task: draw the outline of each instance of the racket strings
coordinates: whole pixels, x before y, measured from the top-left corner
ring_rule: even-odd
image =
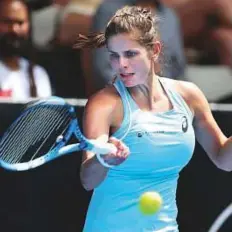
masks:
[[[46,121],[50,123],[45,123],[39,132],[37,133],[38,139],[33,143],[31,144],[34,146],[33,150],[34,148],[33,157],[29,152],[29,156],[30,160],[34,159],[43,155],[47,153],[53,149],[56,144],[57,137],[60,135],[65,134],[69,126],[71,118],[69,113],[66,109],[62,109],[62,111],[61,112],[59,108],[59,114],[55,115],[53,113],[49,115],[48,116]],[[29,145],[31,146],[30,142]],[[25,155],[24,158],[26,157]]]
[[[38,119],[37,117],[36,119],[36,115],[39,114],[43,117],[44,117],[43,111],[41,112],[42,108],[38,108],[36,112],[27,112],[16,125],[16,128],[12,128],[8,137],[7,137],[5,142],[6,146],[1,149],[6,150],[5,154],[0,158],[5,159],[8,157],[8,162],[13,162],[17,160],[18,161],[23,154],[24,154],[26,149],[28,148],[28,144],[31,144],[37,136],[37,132],[39,131],[39,127],[38,130],[34,131],[34,133],[31,133],[35,126]],[[9,156],[9,154],[14,154],[14,156]]]
[[[10,144],[15,144],[15,146],[17,146],[18,151],[18,155],[12,156],[11,158],[11,162],[13,162],[17,160],[20,160],[20,154],[23,155],[28,147],[29,144],[33,143],[37,137],[37,132],[39,131],[39,127],[33,134],[31,130],[34,129],[31,125],[37,122],[38,118],[36,118],[36,113],[31,113],[26,116],[23,122],[21,128],[20,126],[21,132],[20,130],[16,132],[13,131],[14,139],[10,140],[9,144],[11,147],[11,149],[9,151],[10,155],[11,153],[13,154],[14,153],[16,148]],[[37,113],[40,113],[41,111],[41,109],[39,109]],[[40,115],[43,116],[43,113]],[[20,133],[20,137],[19,135]]]
[[[35,139],[38,138],[44,138],[44,135],[45,137],[47,132],[46,128],[51,127],[54,125],[50,124],[51,114],[45,114],[45,111],[43,111],[41,115],[41,116],[44,120],[44,123],[42,124],[41,125],[39,120],[32,122],[34,123],[38,122],[37,123],[39,124],[34,126],[39,129],[35,130],[37,131],[32,131],[35,129],[32,127],[30,127],[28,131],[27,129],[27,133],[30,135],[33,134],[33,137],[29,138],[27,141],[28,143],[26,144],[32,146],[36,145],[37,140]],[[57,120],[56,116],[55,114],[54,120]],[[27,137],[29,137],[28,135]]]
[[[6,138],[1,141],[1,150],[6,152],[5,154],[1,152],[1,158],[3,158],[4,159],[7,154],[7,153],[11,153],[11,151],[15,149],[16,145],[18,150],[19,148],[20,150],[21,144],[18,142],[22,139],[23,139],[22,137],[18,136],[18,134],[23,135],[25,130],[27,129],[27,120],[29,124],[30,122],[30,120],[33,115],[34,114],[25,114],[24,116],[19,119],[15,125],[15,127],[11,127]]]
[[[43,116],[45,122],[43,126],[39,125],[37,126],[41,129],[35,134],[35,137],[40,139],[36,139],[33,141],[28,143],[28,147],[29,146],[34,149],[32,157],[30,152],[26,157],[25,152],[23,152],[24,156],[23,158],[27,161],[29,160],[33,160],[34,158],[39,157],[42,153],[42,155],[47,153],[48,152],[47,148],[51,148],[48,150],[51,150],[56,142],[56,139],[59,134],[60,133],[64,133],[59,131],[59,129],[61,125],[66,127],[67,129],[67,125],[64,125],[64,123],[68,124],[67,119],[67,114],[62,114],[65,112],[59,112],[61,113],[57,115],[51,114],[47,114]],[[54,132],[58,131],[58,133]],[[52,143],[51,145],[51,141],[53,141]],[[49,130],[46,129],[49,128]],[[33,133],[33,132],[34,131],[30,132]]]
[[[35,158],[45,154],[49,151],[55,147],[57,136],[64,134],[68,128],[72,118],[68,107],[58,106],[39,106],[31,111],[26,112],[10,129],[7,134],[2,140],[0,145],[1,153],[1,159],[9,163],[23,162],[27,162]]]
[[[63,113],[63,117],[57,117],[56,120],[57,120],[55,123],[55,119],[53,125],[48,125],[52,127],[56,123],[57,125],[56,130],[59,131],[59,132],[55,134],[54,142],[53,145],[52,143],[48,152],[52,150],[53,150],[54,146],[55,146],[57,137],[60,135],[64,134],[66,130],[67,130],[69,126],[69,122],[70,120],[69,115],[65,114],[65,112],[61,112],[62,115]],[[39,147],[37,149],[31,159],[32,159],[36,158],[38,154],[41,150],[42,147],[47,143],[51,136],[54,131],[50,130],[51,131],[47,134],[43,133],[42,137],[44,137],[43,141]],[[61,128],[61,132],[60,133],[60,128]],[[62,129],[61,127],[62,126]]]
[[[29,117],[33,115],[34,114],[30,114],[28,118],[27,119],[23,118],[28,116],[26,114],[25,116],[20,118],[15,125],[15,127],[11,127],[9,131],[8,130],[8,134],[11,136],[6,137],[5,142],[3,138],[3,141],[1,143],[1,150],[5,150],[9,149],[10,145],[11,144],[6,141],[10,139],[12,141],[16,141],[22,138],[17,137],[18,131],[24,130],[22,129],[25,128],[27,120],[29,120]]]
[[[12,127],[8,133],[8,137],[1,143],[5,144],[1,147],[3,151],[6,151],[3,153],[1,153],[1,158],[8,161],[12,162],[14,157],[15,159],[18,157],[18,153],[15,152],[15,151],[22,152],[22,149],[27,146],[27,136],[26,138],[22,138],[26,135],[27,135],[28,129],[28,125],[31,125],[31,118],[33,121],[34,117],[33,118],[34,114],[30,112],[31,113],[28,112],[22,116],[18,122],[17,122],[15,127]],[[9,156],[7,155],[13,153],[13,152],[17,155],[13,156]],[[28,137],[30,138],[28,139],[32,139],[33,135],[32,135]],[[23,140],[24,143],[21,143],[20,140]]]
[[[24,142],[20,144],[24,146],[22,146],[18,153],[19,154],[11,157],[15,159],[12,159],[11,162],[18,162],[23,156],[24,154],[24,158],[26,158],[25,154],[29,146],[35,146],[38,138],[45,139],[46,139],[45,134],[47,133],[46,128],[52,126],[50,127],[54,126],[49,124],[50,123],[51,115],[49,114],[46,115],[44,111],[42,112],[38,112],[34,113],[32,119],[34,120],[33,122],[33,126],[32,126],[28,128],[27,129],[25,134],[23,134],[23,138],[27,138],[27,139],[23,141]],[[39,118],[36,118],[37,113],[39,113],[44,120],[44,123],[41,124],[40,120],[37,119]],[[56,120],[56,116],[54,119]],[[34,153],[34,157],[36,156]],[[30,158],[33,159],[33,157]],[[34,129],[36,128],[37,130]]]
[[[38,119],[37,119],[33,121],[33,125],[32,127],[29,123],[28,126],[29,126],[26,131],[27,135],[26,138],[28,138],[28,139],[19,144],[17,153],[16,152],[14,148],[13,151],[9,151],[8,153],[11,154],[11,152],[14,152],[14,156],[9,155],[8,160],[8,162],[16,162],[21,161],[22,157],[23,157],[25,161],[28,161],[28,159],[32,159],[31,155],[33,154],[33,157],[37,156],[36,155],[32,153],[32,149],[26,156],[27,149],[31,146],[31,149],[34,145],[36,150],[36,143],[40,144],[41,142],[40,138],[41,139],[46,139],[45,131],[46,133],[45,127],[46,129],[49,125],[49,128],[53,128],[54,124],[55,123],[49,124],[51,118],[49,114],[41,114],[39,115],[43,117],[44,120],[42,124]],[[53,121],[57,119],[57,117],[53,117]],[[15,142],[16,147],[18,143]],[[36,114],[32,115],[36,117]],[[33,120],[34,118],[35,117],[30,118]],[[48,130],[51,131],[53,130]],[[38,153],[38,148],[37,151]]]

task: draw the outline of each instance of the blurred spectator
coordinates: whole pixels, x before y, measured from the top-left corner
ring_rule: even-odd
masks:
[[[94,2],[90,1],[85,2],[76,0],[74,1],[66,1],[66,6],[63,1],[63,4],[53,21],[54,28],[51,35],[45,40],[39,44],[40,48],[38,51],[40,59],[40,64],[44,66],[50,75],[53,86],[54,86],[55,94],[62,97],[71,98],[86,98],[88,94],[88,86],[90,85],[87,78],[85,78],[85,72],[89,67],[89,62],[83,51],[75,50],[72,48],[76,38],[79,33],[87,33],[90,29],[91,18],[95,11],[96,0]],[[36,34],[42,34],[43,30],[39,32],[40,28],[35,29]],[[51,20],[43,15],[43,19]],[[48,13],[48,11],[44,10],[44,14]],[[38,14],[33,20],[37,20]],[[57,1],[53,5],[57,5]],[[47,22],[48,25],[52,23]]]
[[[60,13],[63,9],[70,1],[71,0],[52,0],[52,3],[48,6],[38,10],[33,11],[32,14],[32,29],[33,27],[32,35],[32,39],[35,46],[40,47],[46,47],[50,42],[53,39],[57,25],[57,23],[59,20]]]
[[[185,66],[185,59],[182,41],[182,34],[180,28],[179,20],[174,11],[164,5],[158,0],[116,0],[104,0],[99,6],[93,19],[92,31],[97,32],[104,31],[107,22],[115,12],[117,10],[125,5],[141,5],[151,7],[157,12],[160,17],[160,29],[161,39],[163,43],[163,51],[164,61],[161,61],[162,68],[162,75],[171,78],[182,78],[184,74]],[[93,51],[92,56],[93,77],[97,88],[102,88],[107,82],[113,78],[113,74],[107,57],[108,55],[106,48],[101,48]]]
[[[232,28],[220,27],[220,28],[212,30],[209,34],[210,40],[210,42],[207,47],[211,51],[213,50],[216,54],[213,56],[218,55],[218,59],[219,64],[230,66],[232,69]]]
[[[39,10],[37,10],[32,13],[33,33],[33,41],[36,46],[41,47],[47,47],[54,38],[55,37],[59,37],[59,42],[63,44],[73,44],[74,40],[76,37],[76,33],[85,33],[88,31],[92,16],[98,3],[101,0],[90,0],[86,1],[78,0],[52,0],[52,4]]]
[[[26,99],[29,97],[46,97],[51,95],[51,88],[48,75],[43,68],[35,64],[30,60],[22,57],[29,54],[32,48],[30,42],[30,29],[29,10],[23,0],[1,0],[0,3],[0,97],[10,97],[16,99]]]
[[[185,43],[185,47],[197,50],[200,56],[197,63],[208,64],[217,64],[228,65],[232,67],[232,0],[161,0],[166,4],[171,7],[175,8],[181,20],[184,36]]]
[[[59,19],[59,23],[58,21],[59,27],[57,33],[57,37],[59,38],[59,42],[62,44],[69,44],[71,47],[75,41],[76,37],[78,33],[84,34],[88,33],[92,21],[92,17],[95,13],[96,8],[98,4],[99,0],[89,0],[85,1],[81,0],[72,0],[62,11],[60,14]]]

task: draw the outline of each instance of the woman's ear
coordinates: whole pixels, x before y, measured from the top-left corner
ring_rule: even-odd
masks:
[[[160,41],[155,41],[153,45],[153,53],[152,58],[155,63],[158,59],[161,51],[161,45]]]

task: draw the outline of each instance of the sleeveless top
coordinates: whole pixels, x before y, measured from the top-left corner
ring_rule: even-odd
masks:
[[[109,169],[106,177],[100,185],[94,191],[89,206],[83,232],[178,232],[178,226],[176,221],[177,215],[176,192],[179,173],[188,163],[192,156],[195,145],[195,136],[192,124],[193,116],[191,111],[182,97],[176,92],[169,79],[165,78],[159,78],[161,84],[168,97],[172,104],[172,109],[165,112],[161,112],[155,113],[142,111],[138,106],[123,84],[118,78],[114,85],[121,97],[123,105],[124,117],[120,127],[112,136],[122,140],[130,148],[130,156],[121,164]],[[163,197],[163,204],[160,210],[156,214],[149,216],[143,215],[139,210],[138,204],[139,198],[143,193],[149,191],[156,191]]]

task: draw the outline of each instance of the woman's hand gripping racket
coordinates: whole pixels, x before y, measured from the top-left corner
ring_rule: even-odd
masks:
[[[103,143],[96,140],[90,140],[83,136],[80,130],[74,108],[70,105],[66,103],[64,99],[56,97],[52,97],[47,99],[29,103],[27,107],[3,135],[0,142],[0,165],[6,169],[16,171],[28,170],[39,166],[61,156],[75,151],[84,150],[92,151],[96,154],[101,154],[116,153],[116,147],[110,143]],[[72,135],[75,135],[79,143],[67,145]]]

